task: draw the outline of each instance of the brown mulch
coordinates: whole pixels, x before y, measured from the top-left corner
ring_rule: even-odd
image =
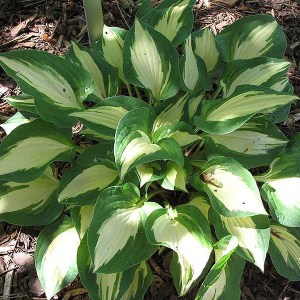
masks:
[[[60,55],[65,54],[72,40],[87,44],[88,42],[82,1],[70,0],[0,0],[0,53],[14,49],[34,49],[46,51]],[[220,2],[209,2],[209,7],[205,6],[206,1],[199,0],[195,10],[195,30],[205,27],[210,27],[215,33],[219,32],[237,19],[247,15],[266,13],[275,16],[285,31],[288,41],[288,47],[286,51],[286,57],[293,65],[288,75],[293,85],[296,94],[300,96],[300,3],[296,1],[282,0],[250,1],[239,1],[232,7]],[[36,275],[33,256],[37,238],[40,228],[23,227],[0,223],[0,299],[46,299]],[[266,263],[266,270],[264,274],[255,266],[247,263],[241,283],[242,295],[243,300],[253,299],[262,300],[278,299],[283,300],[300,300],[300,283],[292,282],[278,275],[268,257]],[[168,267],[170,260],[170,253],[166,253],[150,262],[154,273],[154,281],[146,295],[146,300],[178,299],[168,271]],[[136,2],[132,0],[104,1],[105,24],[126,28],[132,24]],[[17,111],[4,100],[9,96],[18,94],[20,91],[15,82],[0,70],[0,124]],[[88,298],[78,278],[74,282],[56,296],[55,299],[69,299],[80,300]],[[288,120],[281,125],[283,129],[288,135],[300,129],[300,105],[294,105]],[[197,289],[181,299],[193,299]],[[4,132],[0,130],[0,141],[4,136]]]

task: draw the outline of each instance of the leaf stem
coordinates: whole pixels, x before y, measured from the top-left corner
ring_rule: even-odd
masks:
[[[136,86],[134,86],[135,91],[138,98],[142,100],[141,94],[138,87]]]
[[[131,85],[129,83],[125,83],[126,86],[128,91],[130,97],[131,96],[132,98],[133,95]]]
[[[149,200],[156,196],[157,195],[163,193],[165,193],[165,190],[161,189],[153,191],[147,195],[147,200]]]
[[[221,92],[222,90],[222,86],[219,86],[213,96],[212,99],[213,100],[217,99],[217,98]]]

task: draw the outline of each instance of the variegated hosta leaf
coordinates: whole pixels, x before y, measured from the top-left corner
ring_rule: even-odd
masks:
[[[128,112],[120,121],[116,132],[114,150],[116,164],[120,171],[120,178],[122,179],[130,169],[139,165],[153,161],[160,160],[171,160],[176,162],[182,166],[184,162],[183,154],[179,145],[173,138],[166,138],[154,144],[150,138],[152,131],[154,121],[156,116],[153,110],[149,108],[140,108]]]
[[[142,20],[149,24],[156,30],[161,33],[170,41],[176,46],[180,44],[188,37],[192,30],[193,20],[193,14],[192,9],[196,2],[195,0],[164,0],[159,6],[153,9],[153,8],[144,16],[143,16]]]
[[[221,238],[229,234],[237,237],[238,241],[239,247],[236,252],[242,257],[258,266],[264,272],[264,264],[266,256],[268,249],[270,237],[270,224],[268,216],[259,215],[248,217],[239,218],[227,217],[220,215],[215,212],[211,212],[211,223],[214,224],[218,238]]]
[[[194,49],[195,54],[202,58],[205,63],[208,72],[212,72],[215,68],[218,62],[219,58],[219,53],[216,46],[215,38],[212,32],[207,28],[205,28],[205,29],[193,32],[192,36]]]
[[[187,176],[185,168],[182,167],[175,162],[171,161],[170,161],[168,162],[167,163],[167,167],[166,174],[164,178],[161,183],[161,186],[165,189],[169,190],[173,190],[178,189],[187,192],[186,187],[186,178]]]
[[[243,270],[245,265],[245,260],[240,257],[237,254],[233,253],[227,262],[225,268],[221,270],[221,272],[217,278],[212,283],[208,288],[204,295],[200,295],[194,300],[215,300],[220,299],[241,300],[241,293],[240,286],[241,278],[243,274]],[[219,268],[219,265],[215,263],[215,267]],[[213,275],[216,273],[214,271]]]
[[[118,86],[119,82],[118,77],[118,70],[110,65],[102,59],[101,54],[88,48],[78,45],[73,42],[71,47],[66,57],[73,62],[78,64],[89,73],[92,77],[95,85],[93,94],[97,97],[102,100],[108,97],[116,95],[118,91]]]
[[[286,48],[286,39],[283,30],[276,21],[275,18],[269,15],[254,15],[252,16],[244,17],[225,28],[221,33],[216,36],[217,42],[222,50],[222,56],[225,61],[230,61],[238,59],[250,59],[256,57],[263,56],[275,58],[282,58]]]
[[[77,249],[80,243],[80,240],[75,228],[70,217],[64,216],[46,227],[40,232],[37,242],[35,254],[35,264],[38,276],[44,290],[48,299],[52,298],[56,293],[70,283],[78,274],[76,261]]]
[[[103,144],[101,143],[87,150],[82,154],[79,157],[76,161],[73,167],[63,174],[60,183],[58,199],[60,203],[67,204],[65,203],[80,205],[94,204],[100,192],[107,187],[113,184],[116,184],[118,179],[118,171],[114,163],[109,158],[108,152],[112,153],[112,145],[108,144]]]
[[[250,172],[235,160],[227,157],[218,156],[209,160],[203,167],[200,174],[195,174],[191,180],[191,184],[195,187],[194,188],[200,191],[204,190],[208,195],[212,205],[215,210],[222,215],[229,217],[242,217],[258,215],[258,214],[267,215],[266,211],[261,200],[258,188],[254,179]]]
[[[35,106],[34,97],[30,96],[31,95],[23,94],[23,93],[16,96],[7,97],[5,100],[9,103],[9,104],[22,111],[24,111],[32,113],[37,114],[36,108]]]
[[[238,245],[238,239],[234,236],[226,236],[220,240],[214,247],[216,259],[216,263],[212,267],[203,282],[197,295],[195,299],[197,300],[208,299],[219,299],[222,294],[226,288],[227,278],[226,274],[226,270],[227,264],[231,256],[237,247]]]
[[[52,222],[59,216],[63,209],[63,206],[58,204],[55,194],[58,187],[59,183],[53,176],[51,168],[49,166],[44,173],[39,178],[27,183],[6,182],[2,181],[0,185],[0,220],[3,221],[18,225],[35,226],[46,225]]]
[[[92,300],[138,300],[143,299],[145,293],[152,281],[152,273],[150,268],[146,262],[144,261],[139,265],[134,266],[120,273],[100,274],[93,273],[93,268],[91,258],[88,251],[86,234],[82,240],[78,249],[77,258],[78,269],[81,281],[87,290],[89,295]]]
[[[209,259],[212,248],[210,241],[210,231],[208,223],[199,210],[192,206],[182,206],[175,209],[169,208],[156,210],[148,217],[145,225],[147,237],[150,243],[154,245],[159,245],[167,247],[175,251],[171,266],[171,272],[173,276],[175,286],[179,295],[182,296],[187,293],[195,281],[199,278]]]
[[[184,116],[185,111],[185,107],[188,102],[189,98],[188,94],[185,94],[181,96],[180,97],[176,96],[174,98],[167,100],[160,105],[156,108],[156,111],[158,115],[155,120],[154,123],[153,128],[153,132],[157,131],[160,128],[166,125],[175,125],[179,123],[182,119]]]
[[[189,121],[192,121],[195,115],[200,112],[200,104],[204,97],[204,94],[200,94],[199,96],[193,97],[188,100],[188,106],[187,104],[188,111],[188,115]]]
[[[209,199],[206,194],[202,192],[199,192],[191,195],[191,200],[187,203],[182,205],[190,205],[195,207],[204,215],[207,220],[209,220],[208,215],[209,210],[211,206],[210,203]]]
[[[146,183],[156,181],[165,177],[166,175],[166,169],[165,165],[160,162],[151,162],[153,163],[142,164],[137,166],[136,169],[140,182],[140,187],[144,186]]]
[[[53,123],[59,127],[69,127],[75,125],[76,119],[68,116],[71,113],[83,109],[83,102],[89,94],[93,92],[94,87],[92,77],[83,69],[70,61],[49,53],[41,51],[25,50],[20,51],[12,51],[0,55],[0,64],[4,69],[8,75],[14,78],[20,86],[23,92],[33,96],[37,110],[40,116],[47,121]]]
[[[283,149],[286,146],[287,140],[283,133],[270,121],[265,117],[260,116],[251,119],[238,129],[230,133],[222,135],[210,134],[205,137],[205,147],[206,155],[210,157],[218,155],[222,155],[236,159],[239,162],[245,167],[249,169],[270,163]]]
[[[157,100],[170,98],[178,92],[180,85],[178,61],[178,55],[176,50],[172,44],[160,33],[147,24],[136,19],[134,25],[128,33],[126,38],[123,51],[124,67],[124,73],[126,80],[135,85],[145,88],[150,91],[154,98]]]
[[[200,116],[195,116],[195,124],[205,132],[217,134],[224,134],[232,132],[240,127],[255,114],[269,108],[275,108],[290,103],[294,100],[299,99],[294,95],[292,95],[275,91],[269,88],[244,85],[245,86],[239,86],[231,96],[221,101],[206,101],[202,107]]]
[[[180,60],[181,85],[182,89],[186,92],[192,94],[199,94],[199,92],[204,90],[209,83],[209,81],[206,75],[207,73],[205,64],[201,57],[195,54],[192,48],[192,43],[191,36],[189,36],[184,43],[184,54]]]
[[[92,46],[93,49],[101,53],[104,60],[105,61],[114,67],[118,69],[119,77],[123,82],[126,82],[123,71],[123,55],[122,51],[123,51],[124,42],[127,32],[127,30],[121,28],[115,27],[111,27],[104,25],[103,34],[98,42]]]
[[[94,205],[85,205],[83,206],[75,206],[75,207],[71,209],[71,214],[72,220],[80,238],[82,240],[84,236],[90,225],[93,215],[94,209]]]
[[[157,143],[158,142],[166,138],[171,138],[175,140],[180,146],[181,147],[185,148],[192,144],[194,142],[201,139],[201,137],[186,123],[184,122],[180,122],[175,125],[165,125],[156,130],[153,134],[153,142]]]
[[[133,97],[123,96],[115,96],[102,101],[94,107],[78,112],[71,114],[72,116],[76,117],[86,126],[101,135],[103,139],[112,140],[114,139],[116,129],[121,118],[129,111],[137,108],[148,107],[150,106],[147,103],[139,99]]]
[[[300,175],[300,154],[295,154],[293,155],[282,155],[272,163],[270,171],[266,174],[265,179],[263,175],[261,180],[265,182],[262,187],[262,197],[268,202],[271,214],[273,218],[283,225],[291,227],[300,227],[300,197],[299,193]]]
[[[290,136],[288,144],[284,151],[285,154],[300,154],[300,132],[295,132]]]
[[[73,146],[71,140],[71,131],[60,130],[56,128],[51,124],[45,122],[40,119],[38,119],[29,123],[21,125],[14,130],[10,135],[5,138],[0,146],[0,179],[9,180],[20,182],[27,182],[37,178],[43,173],[49,163],[53,161],[68,161],[73,153]]]
[[[99,273],[114,273],[121,272],[149,258],[156,251],[157,247],[150,245],[147,241],[144,229],[144,224],[148,214],[162,207],[158,204],[153,202],[147,202],[143,204],[144,200],[141,200],[138,188],[132,184],[129,183],[123,186],[112,187],[108,188],[101,193],[96,204],[92,221],[88,231],[88,242],[89,250],[93,263],[93,271]]]
[[[287,85],[288,81],[286,74],[291,64],[283,60],[265,57],[257,57],[252,59],[244,60],[235,60],[227,64],[225,71],[220,82],[224,89],[224,97],[228,97],[233,94],[237,86],[245,85],[245,84],[268,87],[275,90],[279,92],[283,92],[286,85]],[[279,82],[284,84],[277,85]]]
[[[0,127],[2,127],[6,133],[6,135],[9,135],[14,129],[23,124],[29,123],[30,121],[26,118],[19,112],[16,113],[16,114],[11,117],[5,122],[2,124],[0,124]]]
[[[299,261],[300,253],[300,236],[298,228],[290,228],[274,223],[271,226],[271,235],[269,251],[270,256],[275,268],[279,274],[287,278],[292,281],[300,281],[300,259]]]

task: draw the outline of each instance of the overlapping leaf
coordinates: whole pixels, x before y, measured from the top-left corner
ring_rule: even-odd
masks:
[[[36,108],[35,106],[34,97],[30,96],[31,95],[23,94],[23,93],[16,96],[7,97],[5,100],[11,105],[22,111],[31,112],[29,113],[37,114]]]
[[[182,206],[175,209],[159,209],[155,211],[148,217],[145,225],[147,237],[150,243],[156,245],[161,245],[172,249],[175,253],[171,265],[171,271],[177,291],[180,296],[186,294],[193,284],[200,276],[209,258],[212,248],[210,241],[210,231],[208,223],[200,211],[192,206]]]
[[[99,273],[118,273],[138,264],[147,259],[156,251],[157,247],[150,245],[147,241],[144,229],[144,224],[147,216],[153,211],[162,207],[158,204],[153,202],[147,202],[143,204],[144,200],[141,200],[138,188],[132,184],[129,183],[123,186],[112,187],[108,188],[101,193],[96,204],[92,221],[88,231],[88,245],[93,264],[93,271]]]
[[[191,184],[198,190],[200,191],[204,190],[209,196],[213,208],[223,216],[232,217],[241,217],[252,216],[260,214],[266,215],[267,214],[261,200],[258,188],[254,179],[250,172],[247,170],[235,160],[230,158],[218,156],[211,159],[203,166],[200,174],[196,173],[191,180]]]

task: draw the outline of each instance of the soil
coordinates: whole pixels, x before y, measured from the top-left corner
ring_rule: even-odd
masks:
[[[68,0],[61,1],[55,0],[0,0],[0,53],[14,49],[37,49],[61,55],[65,54],[72,40],[87,44],[88,40],[82,1]],[[211,1],[199,0],[195,8],[195,30],[209,26],[216,33],[243,16],[264,13],[274,15],[285,31],[288,41],[288,47],[286,51],[286,59],[291,62],[292,66],[288,74],[296,94],[300,96],[300,3],[296,1],[283,0],[257,1]],[[47,299],[36,275],[33,258],[37,237],[41,229],[37,227],[23,227],[0,223],[0,299]],[[247,264],[241,281],[242,299],[271,300],[275,299],[286,300],[300,300],[300,283],[290,281],[277,274],[268,257],[266,263],[266,269],[264,274],[255,266]],[[166,253],[150,261],[154,276],[154,281],[147,293],[145,299],[149,300],[178,299],[167,267],[170,261],[170,253]],[[137,1],[129,0],[112,0],[103,2],[106,25],[128,28],[132,24]],[[17,95],[20,91],[15,82],[0,69],[0,124],[17,111],[4,100],[8,96]],[[72,299],[77,300],[88,299],[86,292],[78,279],[69,285],[52,299]],[[280,125],[282,130],[288,135],[300,130],[300,105],[294,105],[287,120]],[[180,299],[193,299],[198,289],[194,289],[188,296]],[[5,135],[4,131],[0,131],[0,142]],[[225,3],[232,3],[231,7]]]

